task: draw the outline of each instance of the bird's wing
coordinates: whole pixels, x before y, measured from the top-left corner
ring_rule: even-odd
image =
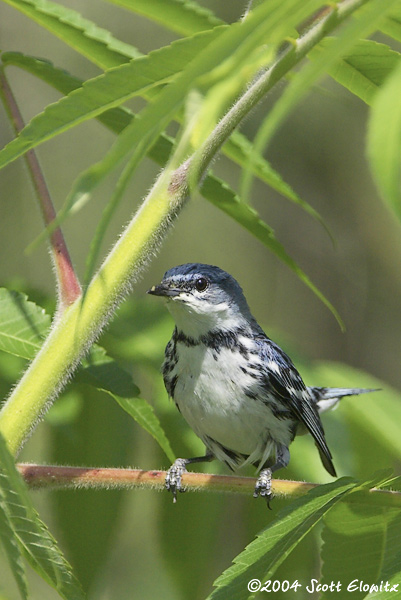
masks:
[[[317,410],[310,393],[290,358],[282,351],[280,347],[266,337],[258,335],[256,339],[259,350],[259,356],[263,363],[263,385],[279,399],[294,418],[304,424],[313,437],[318,449],[324,466],[331,475],[336,476],[331,454],[325,439],[323,427]]]

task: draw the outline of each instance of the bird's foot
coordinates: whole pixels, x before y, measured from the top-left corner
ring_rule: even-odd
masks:
[[[186,468],[187,460],[185,459],[178,458],[168,470],[165,480],[165,488],[173,494],[173,502],[175,503],[177,500],[177,491],[182,493],[186,491],[182,486],[181,477],[186,472]]]
[[[271,509],[270,502],[272,500],[273,496],[271,489],[272,473],[271,469],[267,468],[261,471],[256,483],[254,492],[253,496],[256,498],[260,496],[266,499],[267,505],[269,509]]]

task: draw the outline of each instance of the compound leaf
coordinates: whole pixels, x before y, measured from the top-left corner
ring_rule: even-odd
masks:
[[[27,489],[20,475],[17,471],[12,457],[8,450],[4,440],[0,435],[0,485],[2,501],[5,505],[8,516],[8,523],[21,550],[29,563],[46,582],[58,592],[60,596],[66,600],[84,600],[85,596],[67,561],[59,549],[55,540],[39,517],[33,505]]]

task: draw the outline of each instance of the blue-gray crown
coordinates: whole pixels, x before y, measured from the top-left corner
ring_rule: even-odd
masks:
[[[242,313],[249,313],[249,309],[241,287],[233,277],[219,267],[200,263],[187,263],[169,269],[164,275],[161,283],[151,288],[148,293],[161,296],[174,297],[178,296],[184,292],[196,294],[197,298],[213,304],[220,304],[224,302],[234,307],[236,306]]]
[[[195,281],[197,277],[205,277],[209,283],[216,284],[222,287],[230,286],[237,289],[235,290],[242,295],[242,290],[237,281],[227,272],[216,266],[199,263],[187,263],[170,269],[163,275],[163,281],[171,279],[186,281]]]

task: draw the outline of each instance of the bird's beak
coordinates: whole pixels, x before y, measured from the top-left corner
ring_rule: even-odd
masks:
[[[179,289],[170,287],[169,285],[165,283],[161,283],[161,284],[154,286],[153,286],[148,290],[147,291],[148,294],[159,296],[172,297],[177,296],[181,293]]]

